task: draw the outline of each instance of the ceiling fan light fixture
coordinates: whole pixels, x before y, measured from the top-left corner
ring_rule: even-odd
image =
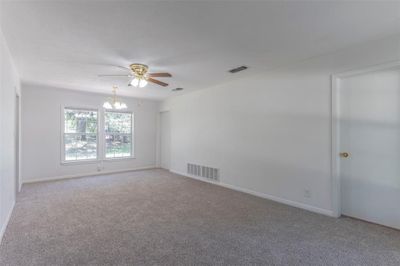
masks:
[[[148,83],[144,78],[140,77],[136,77],[131,81],[130,85],[132,85],[132,86],[141,88],[145,87]]]
[[[145,87],[148,83],[145,79],[140,79],[139,82],[139,87],[141,88]]]
[[[138,87],[139,83],[139,79],[135,77],[131,82],[130,85],[136,87]]]
[[[135,63],[136,64],[131,64],[128,68],[120,67],[122,68],[131,70],[131,73],[123,75],[97,75],[100,77],[128,77],[132,78],[128,84],[128,86],[132,86],[142,88],[146,86],[149,82],[160,86],[167,87],[168,83],[163,82],[157,79],[154,78],[157,77],[169,78],[173,76],[169,73],[165,72],[152,73],[148,73],[148,69],[149,69],[147,65]]]

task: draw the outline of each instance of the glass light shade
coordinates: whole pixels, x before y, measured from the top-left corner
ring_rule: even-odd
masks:
[[[142,88],[146,86],[148,83],[145,79],[141,78],[139,78],[135,77],[131,82],[130,85],[135,86],[133,87],[138,87]]]
[[[140,79],[139,82],[139,87],[141,88],[145,87],[148,83],[145,79]]]
[[[139,79],[135,77],[131,82],[130,85],[135,86],[133,87],[138,87],[139,85],[140,80]]]
[[[103,108],[108,109],[112,109],[112,104],[111,106],[110,102],[106,101],[108,102],[104,102],[103,107]]]

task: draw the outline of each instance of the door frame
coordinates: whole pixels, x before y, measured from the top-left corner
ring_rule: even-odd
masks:
[[[331,77],[331,147],[331,170],[332,192],[332,204],[333,216],[337,217],[341,217],[341,188],[340,165],[340,156],[339,158],[340,148],[339,146],[340,142],[340,112],[339,91],[342,79],[363,74],[385,70],[400,68],[400,61],[394,61],[386,63],[372,66],[340,73],[334,74]]]
[[[14,120],[15,118],[14,125],[14,145],[15,151],[14,158],[15,162],[14,166],[15,176],[15,194],[16,194],[21,191],[22,186],[21,173],[21,167],[22,135],[22,118],[21,94],[20,92],[16,86],[14,86],[15,93],[14,100],[14,105],[15,103],[14,110]]]
[[[170,150],[169,155],[169,168],[167,169],[162,167],[162,154],[163,152],[162,147],[163,145],[162,140],[163,136],[162,123],[162,115],[168,113],[170,116],[170,111],[169,109],[167,110],[163,110],[159,111],[158,118],[159,121],[158,122],[159,128],[158,133],[159,135],[157,139],[158,139],[157,152],[157,157],[158,161],[157,164],[159,168],[164,168],[162,169],[170,170],[171,166],[171,150]],[[171,149],[171,140],[170,141],[170,149]],[[171,134],[170,137],[171,138]]]

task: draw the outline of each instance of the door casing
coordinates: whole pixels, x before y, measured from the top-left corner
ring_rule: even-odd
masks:
[[[166,170],[170,170],[171,165],[171,138],[170,117],[170,112],[168,111],[162,111],[164,112],[160,112],[160,161],[160,167],[166,169]],[[165,119],[167,119],[167,128],[168,132],[165,132],[166,128],[164,128],[165,123]],[[167,151],[165,151],[166,146],[168,146]],[[167,139],[167,143],[165,143],[166,138]],[[167,136],[164,135],[167,134]]]

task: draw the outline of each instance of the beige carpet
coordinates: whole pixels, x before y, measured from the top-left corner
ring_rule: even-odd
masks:
[[[216,186],[182,177],[163,170],[151,170],[108,176],[102,176],[27,185],[20,194],[0,249],[0,265],[396,265],[400,265],[400,231],[395,230],[347,218],[335,219],[312,213]]]

